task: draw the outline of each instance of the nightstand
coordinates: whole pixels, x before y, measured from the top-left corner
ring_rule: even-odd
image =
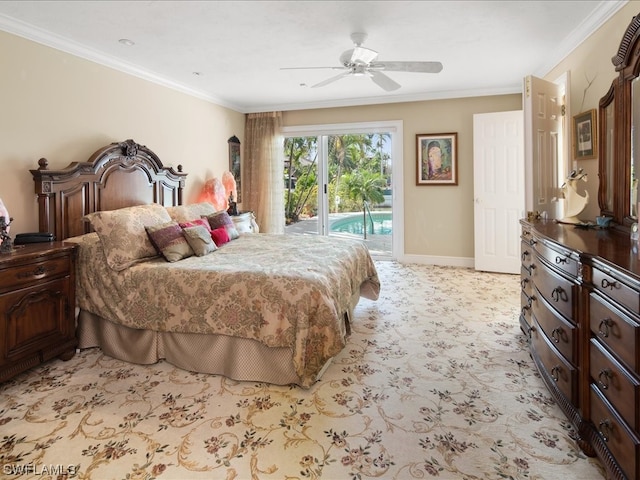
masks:
[[[19,373],[56,357],[67,360],[73,357],[78,342],[75,333],[75,277],[76,245],[62,242],[51,242],[18,246],[12,253],[0,254],[0,382],[7,380]]]

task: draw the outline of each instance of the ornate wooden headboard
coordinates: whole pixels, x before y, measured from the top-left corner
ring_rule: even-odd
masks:
[[[164,167],[156,154],[146,147],[130,139],[125,141],[111,144],[99,149],[85,162],[74,162],[61,170],[48,170],[48,160],[41,158],[38,163],[40,168],[31,171],[35,184],[35,192],[38,198],[39,222],[39,232],[54,232],[57,241],[91,232],[90,223],[81,220],[84,215],[97,211],[113,210],[130,206],[153,203],[157,203],[166,206],[181,205],[186,174],[182,172],[182,165],[178,165],[176,172],[172,167]]]

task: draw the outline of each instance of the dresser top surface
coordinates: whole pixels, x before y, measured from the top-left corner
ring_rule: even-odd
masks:
[[[574,225],[558,223],[552,220],[541,220],[530,222],[524,220],[520,222],[525,226],[529,226],[540,235],[569,249],[578,252],[582,258],[594,258],[623,270],[640,281],[640,244],[631,240],[629,235],[613,229],[585,228]]]

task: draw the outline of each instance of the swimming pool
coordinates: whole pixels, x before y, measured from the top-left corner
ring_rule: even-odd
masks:
[[[371,217],[367,213],[367,234],[388,235],[392,235],[392,216],[391,212],[371,212]],[[331,222],[330,227],[330,232],[337,232],[363,235],[363,213],[355,213],[345,217],[337,219]],[[373,232],[370,228],[373,220]]]

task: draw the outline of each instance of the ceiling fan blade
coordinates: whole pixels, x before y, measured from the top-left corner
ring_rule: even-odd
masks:
[[[373,68],[381,68],[385,71],[397,71],[423,73],[439,73],[443,67],[441,62],[410,62],[388,61],[378,62],[370,66]]]
[[[344,70],[345,67],[341,66],[315,66],[311,67],[281,67],[280,70],[293,70],[312,69],[327,69],[340,70]]]
[[[398,89],[402,86],[396,82],[386,75],[378,71],[371,71],[369,72],[374,83],[375,83],[379,86],[386,91],[393,91]]]
[[[311,88],[316,88],[325,86],[338,80],[350,74],[350,71],[347,71],[343,73],[333,77],[331,77],[321,82],[311,86]]]

